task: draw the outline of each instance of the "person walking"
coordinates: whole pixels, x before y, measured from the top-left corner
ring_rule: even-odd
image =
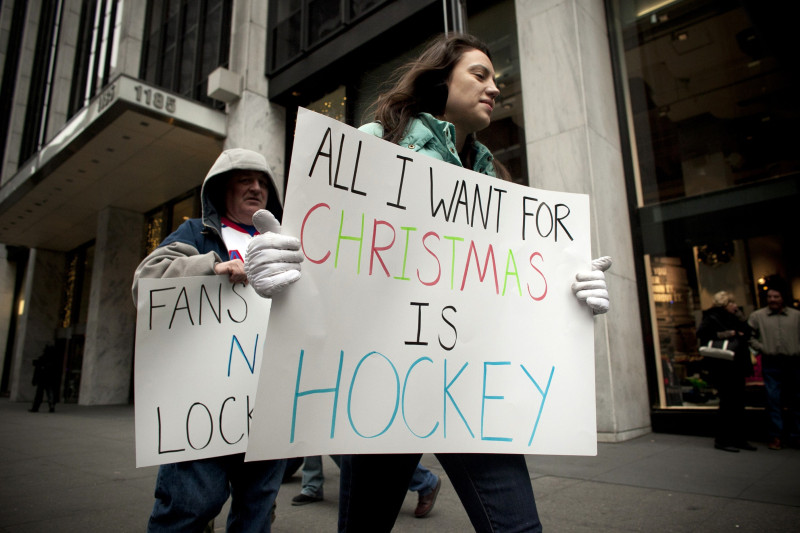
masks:
[[[375,122],[361,126],[361,130],[426,155],[494,177],[508,178],[508,173],[494,158],[489,149],[476,140],[475,133],[489,126],[494,105],[499,92],[494,80],[495,73],[488,48],[477,38],[464,34],[452,34],[434,39],[418,58],[402,67],[391,88],[377,99]],[[476,531],[542,531],[525,457],[517,454],[439,453],[436,456],[454,487]],[[342,456],[340,481],[339,532],[388,532],[392,530],[421,454],[367,454]],[[611,264],[610,258],[604,257],[592,262],[593,271],[578,274],[572,288],[575,296],[596,314],[608,312],[609,304],[604,272]],[[247,259],[246,269],[253,286],[270,279],[270,271]],[[249,246],[252,251],[268,246],[269,235],[255,237]]]

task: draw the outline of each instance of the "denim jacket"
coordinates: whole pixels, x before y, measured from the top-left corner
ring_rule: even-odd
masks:
[[[463,167],[457,150],[454,144],[455,134],[455,126],[448,122],[439,120],[427,113],[422,113],[410,121],[403,137],[398,144],[425,155]],[[476,155],[475,162],[472,170],[494,177],[496,176],[492,155],[488,148],[475,140]],[[377,121],[360,126],[359,130],[383,138],[383,127]]]

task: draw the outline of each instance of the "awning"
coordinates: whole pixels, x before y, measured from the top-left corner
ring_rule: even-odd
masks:
[[[226,136],[226,114],[125,76],[119,76],[64,126],[54,139],[20,167],[17,173],[0,185],[0,243],[63,251],[70,250],[96,237],[97,214],[106,207],[110,207],[144,213],[202,183],[203,178],[222,148],[222,141]]]

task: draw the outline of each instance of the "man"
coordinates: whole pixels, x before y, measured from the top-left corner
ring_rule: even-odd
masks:
[[[253,213],[265,207],[280,218],[283,210],[271,172],[263,155],[244,149],[229,149],[220,155],[206,176],[201,191],[202,218],[186,220],[142,261],[134,274],[133,297],[136,302],[139,279],[214,275],[227,275],[231,283],[248,283],[244,267],[248,244],[258,232],[253,224]],[[161,465],[157,477],[155,494],[156,500],[148,525],[148,531],[202,531],[207,524],[216,517],[230,495],[232,500],[227,522],[227,532],[270,532],[270,512],[279,488],[285,466],[285,460],[279,460],[244,463],[244,453],[229,456]],[[268,297],[299,278],[299,264],[302,258],[297,239],[280,235],[280,226],[274,216],[261,215],[263,219],[257,222],[264,231],[272,231],[269,241],[257,251],[259,261],[271,274],[260,281],[259,293]]]
[[[782,286],[771,285],[767,293],[767,307],[754,311],[747,320],[753,331],[753,335],[750,341],[751,347],[762,355],[762,371],[767,398],[767,412],[769,419],[769,449],[780,450],[783,446],[784,430],[786,429],[792,445],[797,446],[800,441],[800,312],[784,305],[784,291]],[[782,394],[788,408],[788,422],[785,429],[782,414]]]

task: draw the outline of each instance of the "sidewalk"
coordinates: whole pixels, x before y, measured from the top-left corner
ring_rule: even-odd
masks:
[[[542,521],[547,532],[746,532],[792,532],[800,530],[800,450],[771,451],[758,442],[758,452],[727,453],[713,449],[711,439],[663,434],[652,434],[620,444],[600,444],[598,457],[527,456],[528,463]],[[153,503],[153,491],[157,467],[135,469],[133,406],[84,407],[59,404],[55,413],[28,413],[29,404],[13,403],[0,398],[0,532],[142,532]],[[299,473],[280,490],[274,532],[336,531],[339,471],[330,459],[326,458],[325,501],[295,508],[289,501],[300,491]],[[409,493],[394,531],[471,532],[469,520],[445,477],[435,509],[427,519],[413,518],[417,494]],[[444,474],[434,456],[425,455],[422,462],[439,476]],[[215,525],[218,531],[224,531],[225,509]]]

